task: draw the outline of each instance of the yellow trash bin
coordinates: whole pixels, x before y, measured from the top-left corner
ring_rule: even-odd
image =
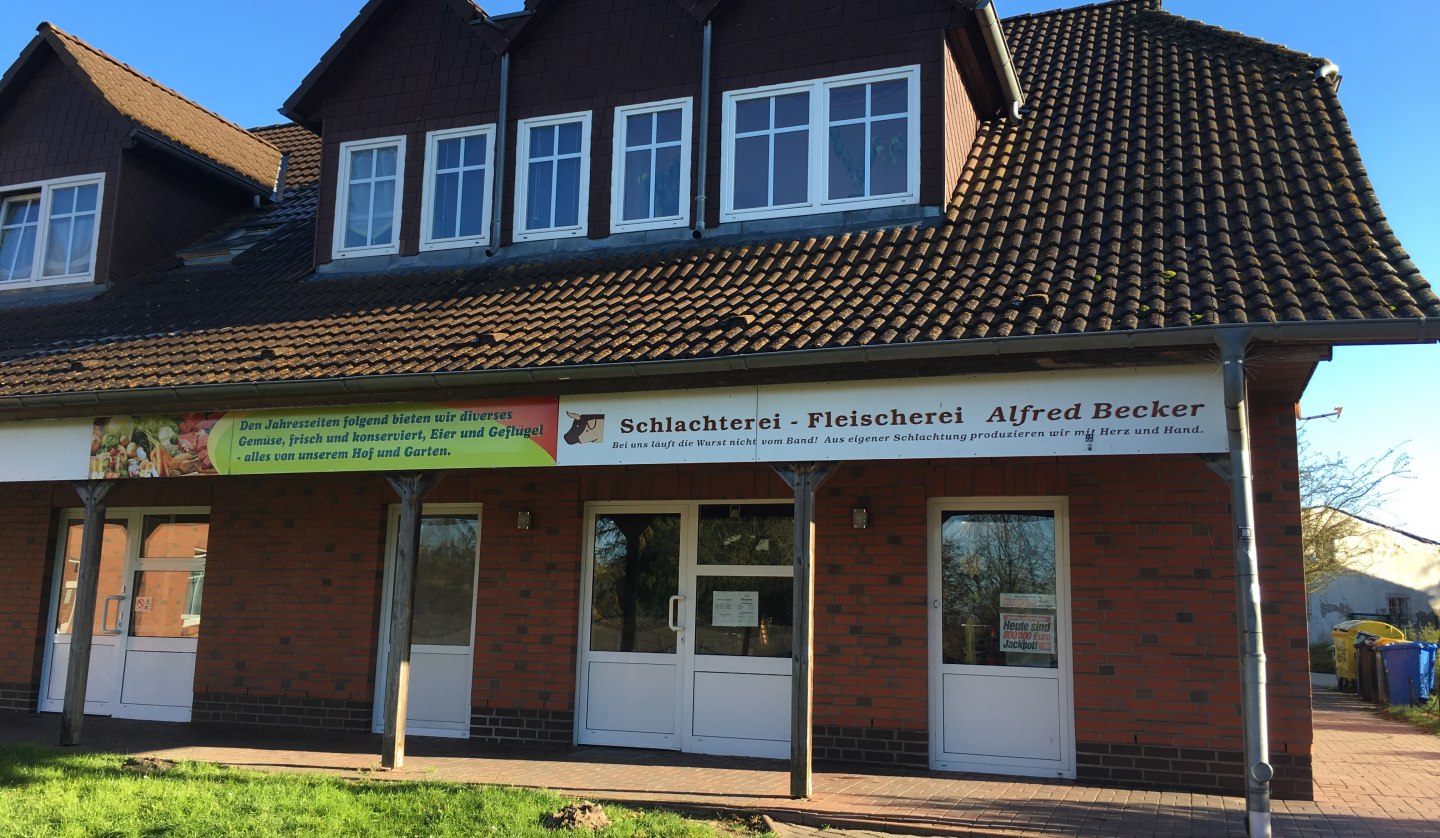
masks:
[[[1403,631],[1391,625],[1379,621],[1367,620],[1350,620],[1339,623],[1332,628],[1332,636],[1338,683],[1339,688],[1348,691],[1356,686],[1358,676],[1354,648],[1355,636],[1357,632],[1363,631],[1381,638],[1404,640]]]

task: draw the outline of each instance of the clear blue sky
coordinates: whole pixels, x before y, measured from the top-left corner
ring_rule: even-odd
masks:
[[[1435,34],[1440,31],[1440,4],[1432,0],[1387,0],[1375,3],[1305,0],[1223,3],[1212,0],[1166,0],[1165,9],[1327,58],[1340,65],[1344,80],[1340,95],[1381,202],[1400,238],[1427,277],[1440,283],[1440,168],[1435,147],[1440,144],[1440,63],[1435,57]],[[8,0],[0,4],[0,62],[17,57],[41,19],[50,21],[240,124],[254,126],[281,121],[275,111],[363,4],[363,0],[253,0],[229,5],[183,0]],[[1308,433],[1316,448],[1361,459],[1402,443],[1413,458],[1417,478],[1399,485],[1388,506],[1375,517],[1433,538],[1440,538],[1440,346],[1337,350],[1334,361],[1322,365],[1301,404],[1307,415],[1345,406],[1342,420],[1309,422]],[[1004,16],[1070,5],[1062,0],[995,0]],[[522,0],[481,4],[496,13],[518,9]]]

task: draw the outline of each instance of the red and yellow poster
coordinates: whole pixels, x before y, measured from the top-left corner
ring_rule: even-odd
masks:
[[[92,431],[89,477],[96,479],[224,475],[554,466],[556,461],[558,398],[547,398],[288,410],[241,411],[158,416],[115,416],[96,419]]]

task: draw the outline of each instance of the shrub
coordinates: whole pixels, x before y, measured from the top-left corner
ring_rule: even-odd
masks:
[[[1336,674],[1333,641],[1310,644],[1310,671],[1316,673]]]

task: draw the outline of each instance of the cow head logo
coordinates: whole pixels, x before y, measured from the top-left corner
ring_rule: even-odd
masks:
[[[564,441],[569,445],[573,445],[603,442],[604,434],[604,414],[583,414],[567,411],[566,415],[572,420],[572,426],[563,436]]]

